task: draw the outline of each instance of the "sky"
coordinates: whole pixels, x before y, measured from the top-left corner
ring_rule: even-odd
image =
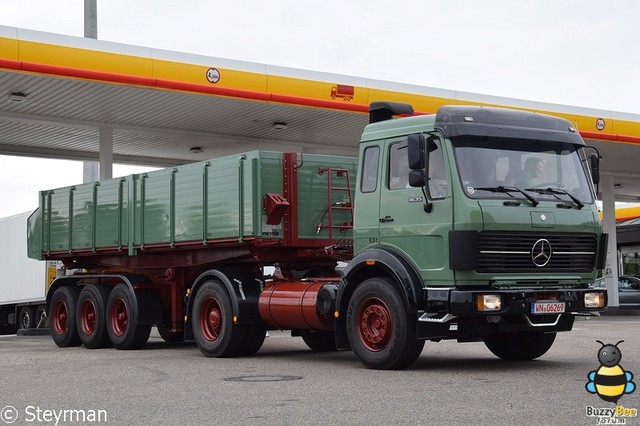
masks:
[[[637,18],[640,14],[640,3],[636,0],[597,1],[591,0],[540,0],[529,2],[506,0],[406,0],[402,2],[337,0],[227,0],[98,0],[98,38],[102,40],[224,58],[498,96],[640,114],[640,85],[638,81],[640,33]],[[77,183],[82,180],[82,163],[0,156],[0,193],[5,201],[0,204],[0,217],[34,209],[37,205],[37,191]],[[0,0],[0,25],[83,37],[84,32],[84,0]],[[137,169],[115,169],[114,175],[131,173]]]

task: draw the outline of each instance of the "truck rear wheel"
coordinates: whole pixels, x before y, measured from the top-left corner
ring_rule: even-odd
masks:
[[[319,352],[323,352],[336,351],[335,334],[332,332],[317,332],[306,330],[302,330],[300,334],[303,340],[308,347],[314,351]]]
[[[193,335],[198,346],[202,353],[209,357],[231,357],[239,354],[244,345],[247,331],[246,327],[234,325],[231,300],[223,284],[216,281],[207,281],[200,287],[195,296],[192,318]]]
[[[493,354],[502,359],[512,361],[531,360],[539,357],[545,354],[551,347],[556,337],[556,333],[550,333],[533,332],[529,333],[523,333],[513,336],[508,336],[494,335],[485,337],[484,342],[487,347]]]
[[[35,319],[34,311],[32,307],[28,306],[23,306],[19,312],[19,321],[18,323],[20,328],[25,329],[29,329],[34,328],[36,324]]]
[[[63,286],[56,289],[51,299],[49,315],[50,319],[50,331],[53,341],[60,347],[68,347],[79,346],[81,343],[77,330],[76,323],[76,309],[78,297],[81,289],[75,286]]]
[[[352,348],[356,356],[366,367],[374,369],[400,369],[413,363],[419,356],[424,346],[424,341],[415,339],[416,327],[416,322],[405,310],[401,296],[395,288],[391,280],[383,277],[374,277],[363,282],[355,291],[350,301],[347,316],[347,333]]]
[[[118,284],[111,292],[109,296],[106,309],[107,315],[107,321],[106,326],[108,335],[114,347],[118,349],[139,349],[145,345],[149,337],[151,329],[151,324],[138,324],[139,312],[135,294],[124,284]]]
[[[106,347],[110,346],[111,342],[108,334],[106,325],[107,319],[107,313],[106,308],[111,287],[103,285],[86,285],[80,293],[78,300],[76,318],[79,337],[81,341],[87,348],[92,349]]]

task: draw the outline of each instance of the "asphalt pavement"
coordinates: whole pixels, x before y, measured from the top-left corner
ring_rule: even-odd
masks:
[[[505,362],[494,357],[482,343],[428,342],[420,358],[410,368],[400,371],[378,371],[365,369],[351,352],[315,353],[308,349],[300,337],[291,337],[285,332],[273,332],[256,356],[236,359],[205,358],[194,344],[168,344],[154,336],[141,351],[121,351],[113,349],[58,348],[48,336],[0,336],[0,426],[6,421],[21,424],[199,425],[516,425],[602,425],[602,418],[586,416],[590,409],[613,408],[617,405],[587,391],[588,373],[601,367],[597,355],[601,345],[596,340],[617,345],[623,355],[618,365],[637,376],[632,380],[637,386],[640,375],[640,317],[619,315],[577,320],[573,332],[559,333],[552,350],[538,360],[526,362]],[[640,408],[640,391],[620,396],[617,406],[636,410]],[[640,424],[640,418],[628,416],[612,418],[630,425]]]

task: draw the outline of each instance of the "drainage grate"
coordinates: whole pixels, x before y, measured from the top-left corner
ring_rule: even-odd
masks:
[[[226,378],[223,380],[227,381],[250,382],[265,382],[286,381],[299,380],[303,378],[300,376],[295,376],[273,375],[257,375],[255,376],[243,376]]]

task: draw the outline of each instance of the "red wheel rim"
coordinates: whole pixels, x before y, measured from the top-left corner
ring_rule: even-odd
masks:
[[[218,339],[222,331],[223,317],[223,312],[217,300],[213,297],[209,297],[204,301],[200,310],[200,318],[199,322],[200,328],[205,338],[209,341],[214,341]]]
[[[114,300],[111,309],[111,321],[112,329],[115,335],[119,337],[125,334],[128,326],[128,307],[124,299],[119,297]]]
[[[61,300],[59,300],[54,304],[52,320],[55,333],[59,335],[63,334],[67,331],[68,325],[68,312],[66,304]]]
[[[84,334],[87,335],[91,335],[94,333],[96,326],[96,309],[95,305],[91,299],[85,299],[82,303],[81,307],[80,316],[81,327]]]
[[[383,350],[388,344],[392,335],[392,318],[389,310],[386,304],[380,299],[376,297],[366,299],[360,308],[358,315],[358,332],[361,340],[367,349],[375,352]]]

